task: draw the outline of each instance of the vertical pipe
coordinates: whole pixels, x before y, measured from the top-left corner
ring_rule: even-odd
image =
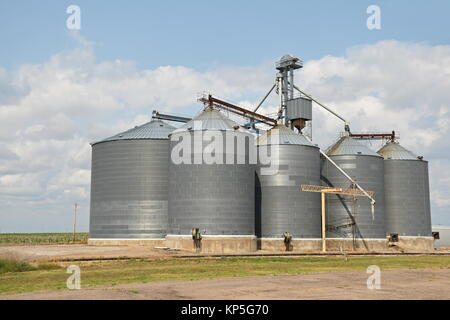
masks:
[[[288,71],[286,70],[282,72],[283,77],[282,79],[283,85],[282,89],[283,95],[283,101],[282,99],[283,107],[283,115],[285,116],[283,119],[283,124],[286,125],[287,125],[286,112],[286,108],[288,97]]]
[[[77,211],[77,203],[75,203],[74,208],[73,225],[73,242],[75,242],[76,238],[76,227]]]
[[[289,84],[290,82],[289,91],[289,99],[293,99],[294,91],[293,84],[294,86],[294,73],[293,69],[290,69],[289,72]]]
[[[288,82],[288,72],[286,69],[283,73],[283,94],[284,98],[283,101],[283,105],[286,106],[288,98],[289,91]]]
[[[325,199],[325,192],[321,192],[322,213],[322,251],[325,252],[326,252],[326,209],[325,204],[326,206]]]

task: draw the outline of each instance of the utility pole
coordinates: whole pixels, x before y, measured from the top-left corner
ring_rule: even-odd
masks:
[[[78,207],[77,203],[75,203],[74,208],[73,225],[73,243],[75,243],[76,237],[76,228],[77,212],[77,205]]]
[[[322,251],[325,252],[326,252],[326,196],[325,192],[321,192],[321,204],[322,208],[321,217],[321,227],[322,245]]]

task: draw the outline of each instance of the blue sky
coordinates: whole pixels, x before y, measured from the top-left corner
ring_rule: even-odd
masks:
[[[244,105],[255,105],[273,83],[275,61],[287,52],[301,57],[305,65],[296,78],[297,84],[350,119],[355,130],[400,131],[402,145],[429,159],[433,223],[450,225],[450,135],[450,36],[450,1],[231,1],[21,1],[0,1],[0,198],[0,232],[37,232],[70,231],[72,204],[80,203],[79,230],[88,230],[90,174],[90,142],[107,137],[149,120],[153,108],[188,115],[194,115],[201,107],[196,101],[197,92],[207,91]],[[326,148],[342,130],[342,123],[320,110],[314,109],[314,137],[321,147]],[[66,29],[67,7],[72,3],[81,7],[81,31],[74,33]],[[373,3],[381,8],[381,30],[370,30],[366,27],[367,7]],[[260,112],[274,112],[270,100]]]
[[[391,39],[407,41],[423,41],[433,44],[447,44],[450,39],[450,22],[448,18],[450,1],[365,1],[361,0],[339,1],[204,1],[200,0],[180,1],[55,1],[7,1],[1,0],[0,5],[0,37],[5,49],[0,51],[0,59],[3,67],[16,68],[24,63],[42,63],[51,55],[76,45],[67,35],[65,24],[67,17],[65,10],[71,4],[79,5],[82,13],[82,34],[88,39],[96,43],[96,54],[99,60],[123,59],[136,61],[140,67],[151,68],[163,65],[179,64],[199,70],[204,70],[216,65],[251,65],[258,61],[272,60],[286,52],[295,52],[305,60],[316,59],[328,54],[341,56],[349,46],[373,43],[378,40]],[[373,3],[379,5],[382,11],[382,29],[374,31],[366,29],[366,8]]]

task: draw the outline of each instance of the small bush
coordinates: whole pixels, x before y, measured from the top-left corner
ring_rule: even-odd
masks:
[[[11,272],[19,272],[39,270],[50,270],[59,269],[60,267],[59,265],[52,263],[46,263],[32,264],[22,259],[12,256],[0,257],[0,274]]]

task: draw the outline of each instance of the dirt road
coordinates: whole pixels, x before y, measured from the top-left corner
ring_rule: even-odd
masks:
[[[75,259],[110,258],[117,258],[121,257],[132,258],[152,258],[178,255],[179,251],[168,251],[154,248],[150,246],[91,246],[83,244],[73,244],[69,245],[63,244],[57,245],[53,244],[49,245],[43,245],[38,244],[34,245],[8,245],[0,246],[0,257],[14,256],[27,261],[49,261],[65,259]]]
[[[95,246],[83,244],[34,244],[28,244],[24,245],[0,245],[0,258],[13,257],[28,261],[57,261],[71,259],[106,259],[129,258],[161,258],[183,256],[195,256],[204,255],[188,251],[163,250],[155,248],[151,246]],[[251,254],[255,256],[270,255],[280,255],[280,254],[292,256],[305,255],[322,255],[322,252],[313,252],[300,254],[295,252],[263,251],[258,251]],[[432,253],[439,254],[450,254],[450,248],[442,248]],[[334,255],[342,256],[341,252],[329,252],[328,255]],[[209,253],[204,256],[211,256]],[[393,252],[390,254],[397,254]]]
[[[364,272],[341,272],[314,274],[246,277],[240,278],[221,278],[208,280],[180,281],[173,281],[98,287],[93,289],[69,290],[50,291],[9,295],[0,295],[0,299],[150,299],[154,300],[179,299],[302,299],[450,299],[450,269],[418,269],[414,270],[389,270],[381,272],[381,290],[368,290],[366,282],[369,275]]]

